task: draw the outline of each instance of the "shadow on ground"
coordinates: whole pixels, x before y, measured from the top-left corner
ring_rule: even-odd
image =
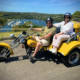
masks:
[[[35,59],[30,60],[30,62],[35,63],[37,61],[47,61],[51,62],[52,61],[56,63],[57,64],[63,63],[62,62],[59,57],[54,55],[51,53],[47,51],[43,52],[45,51],[42,52],[38,52],[38,54],[36,54]]]
[[[29,61],[33,64],[37,61],[50,61],[48,62],[52,61],[56,63],[57,64],[63,63],[62,62],[59,57],[53,55],[52,53],[48,52],[38,52],[35,57],[36,58]],[[30,58],[26,55],[22,55],[22,56],[11,57],[5,61],[5,63],[9,63],[15,61],[17,61],[26,60]]]
[[[35,57],[35,58],[29,61],[32,63],[33,64],[38,61],[47,61],[51,62],[52,61],[57,64],[62,64],[63,62],[60,57],[56,56],[49,52],[45,51],[46,52],[42,51],[44,52],[38,52]],[[22,56],[11,57],[4,62],[6,63],[10,63],[11,62],[18,61],[27,60],[28,59],[29,60],[29,57],[26,55],[20,55]],[[69,66],[67,66],[64,64],[67,68]],[[80,64],[80,63],[78,64],[79,66]]]

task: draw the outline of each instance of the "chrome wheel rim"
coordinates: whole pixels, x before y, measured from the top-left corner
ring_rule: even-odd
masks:
[[[69,61],[70,64],[74,64],[78,62],[79,60],[79,58],[80,56],[78,52],[73,52],[69,57],[68,61]]]
[[[8,53],[5,53],[7,49],[7,48],[2,47],[2,49],[0,51],[0,55],[4,56]],[[4,58],[5,57],[0,57],[0,60],[3,60]]]

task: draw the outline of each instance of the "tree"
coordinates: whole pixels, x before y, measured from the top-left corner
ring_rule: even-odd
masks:
[[[72,16],[72,20],[76,21],[80,21],[80,11],[76,11]]]
[[[6,24],[6,20],[2,18],[0,18],[0,26],[4,26]]]

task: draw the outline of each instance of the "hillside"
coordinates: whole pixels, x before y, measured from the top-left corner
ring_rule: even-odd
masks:
[[[26,13],[22,12],[0,12],[1,15],[2,13],[2,17],[6,19],[34,19],[45,20],[49,17],[51,17],[55,20],[53,21],[59,21],[63,20],[63,14],[48,14],[42,13],[38,13],[34,12],[36,13],[30,12],[24,12]]]
[[[6,12],[0,11],[0,27],[4,26],[8,20],[9,19],[13,20],[14,19],[34,19],[45,20],[49,17],[53,18],[54,21],[63,21],[63,14],[47,14],[43,13],[29,12]],[[77,21],[80,22],[80,11],[76,11],[73,15],[72,13],[72,19],[73,21]]]

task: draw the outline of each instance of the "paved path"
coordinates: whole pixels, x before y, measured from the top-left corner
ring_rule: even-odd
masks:
[[[0,62],[0,80],[80,80],[80,65],[78,65],[74,67],[67,67],[63,64],[61,60],[56,57],[53,56],[55,55],[45,53],[43,54],[44,53],[39,53],[37,56],[41,58],[37,60],[38,59],[31,60],[27,57],[26,52],[26,50],[21,48],[21,46],[17,47],[14,51],[15,55],[11,56],[8,60],[4,62]],[[11,41],[4,41],[8,43]]]

